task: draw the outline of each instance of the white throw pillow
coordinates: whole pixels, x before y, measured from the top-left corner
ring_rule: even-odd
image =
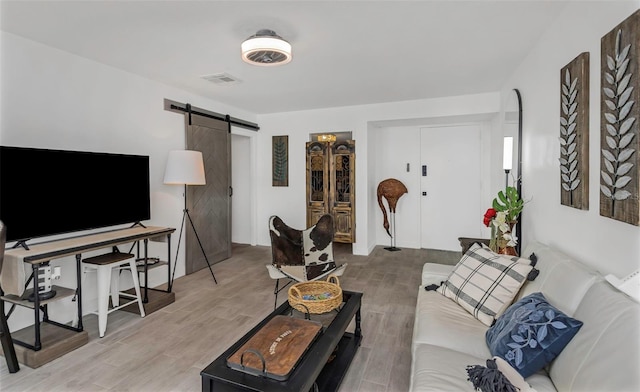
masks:
[[[530,260],[517,257],[497,254],[485,245],[476,243],[471,246],[458,263],[445,282],[436,290],[457,303],[485,325],[490,326],[509,306],[525,282],[529,273],[534,268],[530,264]]]
[[[535,389],[530,386],[520,374],[517,370],[512,367],[507,361],[500,357],[494,356],[493,358],[495,361],[498,369],[511,383],[514,386],[521,392],[535,392]]]

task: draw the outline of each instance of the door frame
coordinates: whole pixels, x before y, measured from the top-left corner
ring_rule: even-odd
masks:
[[[250,228],[250,246],[257,246],[258,230],[257,220],[258,210],[257,202],[258,198],[256,184],[258,183],[257,178],[258,169],[257,166],[258,143],[257,132],[243,129],[232,125],[230,134],[249,138],[249,152],[247,156],[239,157],[232,156],[232,184],[233,182],[233,163],[234,159],[249,159],[249,163],[250,171],[246,177],[248,182],[250,206],[250,215],[248,224]],[[234,216],[232,212],[231,217],[232,226],[234,224]],[[233,137],[231,141],[233,144]]]

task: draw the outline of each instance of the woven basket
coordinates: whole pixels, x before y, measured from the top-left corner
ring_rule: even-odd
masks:
[[[291,307],[297,310],[305,313],[318,314],[325,313],[339,307],[343,300],[342,291],[339,285],[338,277],[334,275],[329,275],[326,281],[313,281],[298,283],[291,286],[288,291],[288,301]],[[303,295],[317,295],[327,293],[331,294],[330,298],[319,300],[307,300],[303,299]],[[331,283],[332,279],[335,283]]]

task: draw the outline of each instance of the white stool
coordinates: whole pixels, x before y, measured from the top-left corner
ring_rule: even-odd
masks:
[[[145,313],[141,296],[139,283],[134,254],[114,252],[89,258],[82,260],[83,266],[83,287],[87,272],[97,271],[98,312],[92,312],[98,315],[99,329],[99,336],[103,337],[106,331],[107,319],[108,314],[136,302],[138,302],[141,317],[145,317]],[[135,295],[119,291],[119,270],[127,269],[131,271],[135,291]],[[127,298],[133,299],[120,305],[119,300],[120,296]],[[111,295],[112,304],[112,308],[109,310],[109,295]]]

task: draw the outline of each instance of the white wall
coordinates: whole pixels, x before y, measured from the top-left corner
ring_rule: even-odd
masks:
[[[282,113],[258,116],[261,129],[258,136],[258,182],[259,196],[256,222],[267,222],[269,215],[280,215],[290,226],[303,228],[306,224],[305,187],[306,174],[305,167],[305,144],[309,139],[309,133],[351,131],[356,144],[356,241],[353,247],[354,254],[368,255],[376,244],[389,245],[384,238],[378,239],[375,233],[380,223],[377,213],[376,187],[379,181],[376,173],[377,151],[384,142],[377,141],[369,135],[382,125],[393,122],[402,123],[425,124],[437,121],[454,122],[466,117],[494,115],[500,111],[500,93],[488,93],[483,94],[381,104]],[[289,135],[289,187],[271,187],[271,139],[272,135]],[[258,230],[258,244],[269,245],[268,230]],[[393,150],[385,150],[386,154],[397,155],[397,164],[406,164],[406,159]],[[502,143],[498,148],[501,155]]]
[[[172,237],[172,250],[176,249],[183,205],[182,187],[163,185],[164,168],[168,150],[184,149],[184,116],[163,110],[163,100],[167,98],[255,122],[255,115],[160,84],[5,32],[0,32],[2,51],[0,67],[1,76],[0,141],[3,145],[150,155],[151,219],[149,225],[174,227],[179,230]],[[33,316],[31,311],[18,307],[10,319],[10,330],[16,330],[32,323]],[[65,258],[54,261],[63,267],[62,285],[75,286],[75,259]],[[65,322],[71,320],[74,309],[73,303],[53,303],[51,311],[52,319]],[[158,268],[150,273],[150,287],[166,282],[166,270]],[[177,265],[176,277],[184,275],[184,246],[181,247]],[[151,243],[151,255],[166,256],[166,245]],[[95,301],[96,295],[93,285],[87,285],[83,292],[85,301]]]
[[[600,39],[639,8],[639,1],[613,1],[604,3],[598,2],[571,2],[558,17],[556,23],[549,28],[505,86],[503,92],[516,87],[522,92],[524,125],[523,174],[523,191],[525,199],[529,200],[524,209],[523,231],[525,243],[534,239],[552,245],[573,256],[588,263],[605,274],[611,273],[622,277],[640,268],[640,227],[599,216],[600,152]],[[579,54],[586,51],[590,53],[590,102],[589,157],[590,161],[589,180],[589,209],[585,211],[561,205],[560,200],[559,142],[560,70]]]
[[[376,187],[379,182],[387,178],[397,178],[407,186],[408,193],[401,197],[397,207],[396,218],[396,247],[421,248],[421,211],[423,198],[421,194],[422,188],[421,165],[427,161],[421,148],[421,129],[440,128],[444,126],[452,132],[472,124],[480,129],[481,135],[480,145],[474,147],[479,150],[481,157],[479,170],[481,174],[480,178],[473,179],[463,176],[455,179],[463,183],[469,183],[474,179],[481,185],[473,188],[473,192],[477,192],[482,204],[481,210],[477,211],[477,228],[470,232],[457,231],[459,236],[488,237],[491,233],[482,223],[482,217],[485,211],[489,207],[497,189],[495,185],[504,186],[504,176],[492,167],[492,160],[495,155],[498,162],[502,151],[492,151],[491,147],[495,138],[499,138],[500,126],[496,121],[489,120],[465,122],[458,118],[451,118],[444,123],[440,120],[437,125],[431,124],[425,118],[424,125],[414,125],[371,128],[368,134],[370,140],[374,140],[375,151],[371,156],[375,157],[372,182],[371,186]],[[390,239],[382,225],[383,219],[382,212],[374,200],[373,216],[375,244],[389,246]],[[440,244],[437,249],[460,250],[455,236],[450,245]],[[455,225],[455,219],[447,222],[432,221],[426,224],[437,226],[446,225]],[[442,207],[443,211],[455,208],[455,194],[452,194],[451,204]],[[406,171],[409,162],[410,172]],[[493,117],[500,117],[497,113]]]

